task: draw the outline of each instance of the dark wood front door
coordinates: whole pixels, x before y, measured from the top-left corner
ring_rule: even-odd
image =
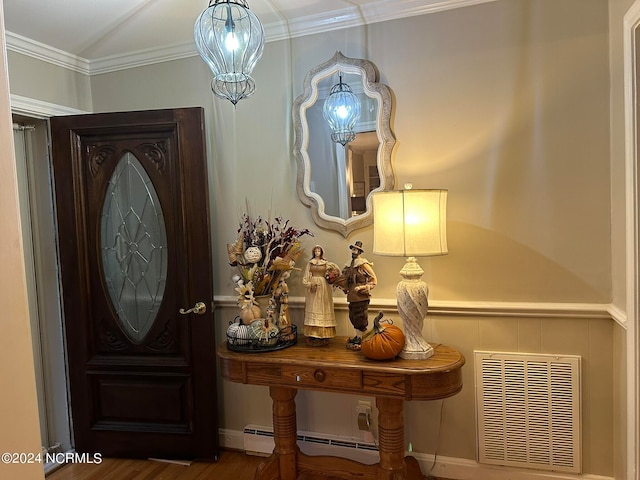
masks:
[[[215,350],[207,176],[202,108],[179,109],[55,117],[51,119],[53,165],[63,297],[64,321],[67,348],[74,441],[76,451],[123,457],[149,457],[214,460],[218,455]],[[206,307],[205,313],[179,313],[193,307],[199,301]]]

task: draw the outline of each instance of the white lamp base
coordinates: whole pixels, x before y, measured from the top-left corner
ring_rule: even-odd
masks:
[[[417,349],[408,349],[405,347],[398,355],[399,357],[404,359],[423,360],[430,358],[434,354],[434,350],[432,346],[426,342],[424,342],[424,346],[418,346],[419,350]]]
[[[405,345],[399,356],[405,359],[423,360],[431,357],[434,353],[433,347],[422,337],[423,323],[428,311],[428,287],[420,278],[424,272],[417,263],[415,257],[409,257],[406,264],[400,272],[403,278],[397,285],[397,303],[398,311],[403,323],[405,338]]]

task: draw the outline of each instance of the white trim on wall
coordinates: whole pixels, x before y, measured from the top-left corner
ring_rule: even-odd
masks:
[[[497,0],[381,0],[362,6],[351,6],[337,11],[333,11],[318,15],[307,16],[289,21],[285,19],[274,23],[264,25],[266,41],[269,42],[386,21],[396,19],[433,13],[495,1]],[[89,60],[7,31],[6,33],[7,49],[31,57],[87,75],[100,74],[190,57],[198,55],[193,42],[169,45]]]
[[[623,328],[628,330],[627,320],[627,316],[626,312],[614,304],[610,304],[607,310],[611,318]]]
[[[86,111],[47,102],[14,94],[10,94],[11,113],[39,119],[48,119],[49,117],[56,116],[92,113]]]
[[[637,125],[638,112],[636,106],[636,65],[635,30],[640,24],[640,0],[636,0],[627,12],[624,18],[623,34],[624,68],[625,139],[625,184],[626,210],[626,281],[627,369],[627,409],[626,416],[628,420],[627,443],[627,479],[638,480],[637,466],[640,459],[640,446],[638,418],[640,392],[638,378],[638,354],[640,347],[637,324],[640,295],[638,283],[638,261],[640,257],[638,247],[638,185],[637,156],[638,152]]]
[[[88,75],[90,71],[90,62],[85,59],[50,46],[8,31],[5,31],[7,45],[6,43],[7,50],[15,52],[80,73]]]
[[[611,304],[573,303],[491,302],[457,301],[429,301],[429,316],[486,317],[535,318],[610,319],[623,326],[626,324],[626,316],[621,310]],[[385,313],[397,313],[397,299],[385,299],[377,298],[370,301],[369,310],[381,310]],[[220,295],[214,297],[214,308],[237,308],[237,296]],[[289,297],[289,309],[303,309],[305,301],[303,297]],[[334,298],[335,311],[348,311],[348,304],[344,297]]]
[[[417,459],[423,473],[429,473],[440,478],[447,478],[461,480],[613,480],[613,477],[587,474],[568,474],[519,468],[485,465],[472,460],[451,457],[437,456],[434,467],[434,455],[411,452],[410,454]],[[244,450],[244,437],[242,431],[227,429],[219,429],[219,444],[226,449]],[[326,451],[320,453],[327,455]]]

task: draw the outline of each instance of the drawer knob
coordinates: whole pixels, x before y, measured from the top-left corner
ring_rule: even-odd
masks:
[[[326,377],[326,373],[322,370],[321,369],[317,369],[314,373],[314,377],[316,381],[321,382],[323,382],[324,381]]]

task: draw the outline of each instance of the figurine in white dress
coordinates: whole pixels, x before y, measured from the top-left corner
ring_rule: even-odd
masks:
[[[336,322],[333,303],[332,288],[325,278],[328,266],[336,265],[324,259],[324,250],[319,244],[313,248],[313,255],[305,269],[302,282],[306,290],[303,334],[305,335],[307,344],[311,346],[320,346],[328,344],[329,339],[336,336]]]

